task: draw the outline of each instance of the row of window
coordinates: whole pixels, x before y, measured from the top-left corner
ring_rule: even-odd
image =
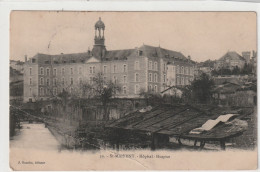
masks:
[[[40,80],[40,85],[45,85],[45,84],[45,82],[47,86],[51,85],[50,84],[50,79],[48,78],[46,78],[46,83],[44,80],[45,79],[41,77]],[[53,78],[53,85],[60,85],[58,84],[58,80],[57,78]],[[123,83],[127,83],[127,77],[125,74],[123,77]],[[61,85],[65,85],[65,78],[63,78],[65,77],[61,78]],[[116,76],[113,77],[113,82],[116,83],[118,82],[118,80]],[[73,85],[74,83],[74,78],[70,78],[70,84]],[[82,84],[82,79],[80,76],[78,79],[78,83],[81,84]],[[95,77],[90,77],[90,83],[93,83],[93,78]],[[136,77],[136,82],[138,82],[139,78],[138,80],[139,76],[137,74]],[[31,86],[32,84],[32,78],[30,78],[29,83]],[[106,79],[108,78],[104,77],[104,81],[108,80]]]
[[[149,73],[149,82],[158,82],[158,80],[157,73],[154,73],[154,75],[151,74],[153,73]],[[139,75],[137,72],[135,75],[135,82],[140,82]],[[44,78],[41,77],[40,80],[40,85],[45,85]],[[127,77],[125,74],[123,77],[123,83],[127,83]],[[57,82],[57,78],[53,78],[53,85],[57,85],[58,84]],[[116,83],[118,82],[118,79],[115,75],[113,78],[113,82]],[[48,78],[46,78],[46,85],[49,86],[50,84],[50,79]],[[165,73],[163,76],[163,82],[165,83],[167,79]],[[64,76],[61,80],[61,84],[63,85],[65,84],[65,80]],[[73,85],[74,78],[70,78],[70,84]],[[80,78],[82,77],[78,78],[79,84],[82,84],[82,78]],[[29,79],[29,84],[32,85],[32,78]],[[93,78],[93,77],[90,77],[90,81],[92,84]],[[107,79],[107,77],[104,77],[104,81],[108,80]],[[155,76],[153,77],[151,76]]]
[[[58,89],[57,88],[53,88],[52,90],[47,88],[45,89],[42,87],[40,87],[39,95],[42,96],[46,96],[44,95],[48,96],[52,95],[53,96],[57,96],[58,92]],[[128,87],[124,86],[123,87],[122,93],[126,95],[127,93],[127,88]],[[69,92],[72,94],[74,90],[73,87],[70,87]],[[30,96],[33,96],[32,92],[32,88],[30,86]]]
[[[44,69],[42,66],[40,69],[40,75],[45,75],[49,76],[50,74],[50,69],[48,68],[46,68],[46,72],[45,74]],[[90,66],[89,69],[89,73],[92,74],[96,73],[96,69],[95,66]],[[119,72],[117,68],[119,66],[115,65],[113,67],[113,71],[111,72],[115,73]],[[123,66],[123,71],[121,72],[127,72],[127,66],[125,63]],[[107,73],[107,67],[105,64],[103,67],[103,73]],[[57,70],[55,67],[53,70],[53,75],[56,76],[57,74]],[[70,70],[70,74],[73,75],[74,73],[74,68],[71,67]],[[78,70],[78,74],[82,74],[82,67],[79,67]],[[65,68],[62,68],[61,73],[63,75],[65,75]],[[30,75],[32,75],[32,68],[30,68]]]
[[[148,90],[154,92],[158,92],[157,87],[157,85],[154,85],[154,87],[151,85],[149,85]]]
[[[151,70],[159,71],[158,70],[158,66],[157,62],[154,62],[154,63],[151,61],[149,61],[148,69]]]
[[[191,83],[193,79],[192,78],[184,77],[186,78],[182,77],[179,77],[178,75],[177,79],[177,83],[175,84],[180,85],[189,85],[190,83],[190,81]]]
[[[193,75],[193,69],[191,66],[190,68],[188,67],[183,68],[185,67],[183,66],[180,67],[178,64],[177,66],[177,74],[184,74],[189,75]]]
[[[154,73],[154,75],[152,75],[152,73],[149,73],[149,77],[148,80],[149,82],[158,82],[158,77],[157,77],[157,73]],[[153,77],[154,76],[154,77]]]

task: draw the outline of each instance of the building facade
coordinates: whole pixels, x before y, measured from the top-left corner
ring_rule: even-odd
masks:
[[[84,82],[92,82],[93,78],[99,73],[102,73],[102,75],[106,81],[112,81],[119,84],[122,88],[122,91],[117,93],[117,97],[132,98],[138,97],[141,90],[159,93],[173,85],[185,85],[190,84],[194,77],[194,63],[179,52],[151,46],[145,45],[132,49],[117,50],[107,51],[105,45],[105,24],[99,19],[94,26],[95,30],[94,45],[92,51],[82,53],[70,54],[61,54],[57,55],[39,54],[39,53],[25,61],[24,68],[24,101],[34,101],[38,99],[46,100],[47,99],[57,95],[64,90],[68,90],[71,93],[78,91],[80,88],[80,84]]]
[[[223,68],[234,69],[236,67],[241,68],[239,69],[243,68],[246,62],[246,59],[237,53],[238,52],[230,51],[232,52],[228,52],[218,60],[216,62],[214,68],[218,70],[218,69]],[[246,55],[248,54],[243,54]]]

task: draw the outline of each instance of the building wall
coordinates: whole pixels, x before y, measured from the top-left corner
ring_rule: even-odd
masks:
[[[243,68],[245,64],[245,61],[241,60],[231,60],[233,59],[229,60],[231,59],[227,60],[223,61],[225,60],[218,60],[215,65],[215,69],[226,68],[232,69],[237,66],[239,67],[237,68]]]
[[[194,65],[189,62],[174,62],[174,65],[167,65],[167,61],[161,58],[156,57],[152,58],[138,55],[138,50],[126,59],[116,59],[109,61],[100,61],[97,59],[90,59],[84,63],[61,63],[57,64],[51,61],[50,56],[36,59],[36,61],[32,62],[32,58],[25,63],[24,78],[24,101],[35,98],[45,100],[56,95],[61,92],[63,89],[74,94],[79,93],[80,89],[80,82],[90,82],[91,78],[95,77],[97,73],[102,73],[105,79],[108,81],[110,80],[119,84],[122,88],[121,92],[117,92],[117,97],[126,97],[130,98],[139,97],[140,90],[148,91],[148,90],[159,93],[164,90],[170,85],[187,85],[194,79]],[[183,82],[178,83],[176,78],[183,78]],[[32,80],[32,85],[28,85],[30,82],[30,77]],[[30,67],[32,70],[32,74],[30,74]]]
[[[24,101],[28,102],[29,100],[34,101],[37,99],[38,95],[38,64],[25,64],[23,77],[24,81],[24,88],[23,86],[24,92],[23,90],[24,97]]]
[[[181,62],[178,62],[174,63],[176,70],[176,84],[177,86],[181,86],[190,85],[191,83],[194,79],[194,65],[191,63]]]

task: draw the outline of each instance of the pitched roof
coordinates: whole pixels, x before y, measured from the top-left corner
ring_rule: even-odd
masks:
[[[246,114],[251,114],[254,110],[251,108],[244,108],[236,107],[238,108],[222,107],[214,106],[210,107],[202,108],[198,106],[184,105],[178,104],[180,105],[163,105],[157,106],[148,111],[143,112],[139,110],[129,114],[121,118],[111,122],[106,125],[107,128],[116,128],[135,131],[144,132],[148,132],[161,134],[183,138],[192,139],[215,140],[232,137],[239,133],[245,131],[238,128],[231,131],[230,128],[234,127],[223,123],[204,133],[198,134],[196,135],[188,133],[193,129],[202,126],[205,122],[211,119],[217,119],[220,115],[225,114],[238,114],[236,117],[242,116]]]
[[[232,52],[228,52],[218,60],[224,60],[228,59],[233,60],[241,60],[245,61],[245,59],[240,55],[236,52],[234,51],[230,51]]]
[[[183,60],[187,59],[183,54],[179,52],[166,49],[160,47],[156,47],[147,45],[144,45],[139,48],[139,49],[144,51],[144,55],[148,57],[148,58],[151,57],[159,57],[163,58],[168,57],[173,59],[174,58],[183,59]]]
[[[105,58],[107,60],[115,60],[115,59],[119,60],[123,60],[127,58],[139,50],[143,51],[144,55],[145,56],[149,58],[165,58],[170,61],[177,60],[185,61],[188,60],[183,54],[179,52],[166,49],[160,47],[156,47],[147,45],[142,45],[141,47],[133,49],[129,49],[115,50],[106,51]],[[66,60],[66,63],[77,63],[84,62],[92,56],[92,52],[85,52],[83,53],[64,54],[52,55],[44,54],[40,53],[36,54],[33,58],[35,58],[42,62],[48,60],[52,60],[53,62],[62,63]]]
[[[67,63],[74,63],[83,62],[91,57],[90,54],[91,53],[86,52],[85,53],[81,53],[67,54],[50,55],[46,54],[39,53],[34,56],[33,58],[37,59],[39,61],[43,61],[41,62],[48,60],[52,60],[53,62],[62,63],[65,61]]]
[[[107,51],[105,57],[106,58],[111,60],[115,58],[121,59],[125,59],[133,53],[135,52],[135,49],[125,49],[121,50],[115,50]]]

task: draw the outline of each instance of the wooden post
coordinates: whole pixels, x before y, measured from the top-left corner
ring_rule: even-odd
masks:
[[[152,139],[151,137],[152,141],[151,146],[151,150],[155,150],[157,148],[158,144],[158,135],[157,135],[154,133],[152,133]]]
[[[194,142],[194,147],[196,147],[197,141],[196,139]]]
[[[200,144],[200,149],[203,149],[205,145],[205,141],[201,141]]]
[[[225,140],[221,140],[220,142],[220,146],[222,150],[225,150]]]

